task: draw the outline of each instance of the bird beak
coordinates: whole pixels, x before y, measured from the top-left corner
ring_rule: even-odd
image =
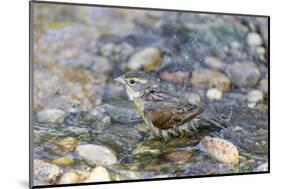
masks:
[[[121,82],[119,83],[125,84],[125,80],[124,79],[121,75],[120,77],[115,78],[114,81]]]

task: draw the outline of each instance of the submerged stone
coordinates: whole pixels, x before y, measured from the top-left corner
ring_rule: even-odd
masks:
[[[42,160],[36,159],[32,162],[34,162],[34,184],[37,185],[46,185],[55,183],[55,182],[60,175],[61,174],[61,170],[59,167],[59,166],[52,164]]]
[[[86,144],[84,145],[79,145],[76,149],[76,150],[81,157],[89,164],[92,166],[99,165],[111,165],[117,163],[117,159],[115,155],[110,149],[103,146],[91,144]]]
[[[47,110],[43,110],[37,113],[37,118],[39,122],[44,122],[59,123],[63,123],[64,119],[64,118],[66,114],[65,112],[59,109],[45,109]]]
[[[166,160],[176,163],[184,163],[190,161],[190,160],[192,156],[192,152],[190,151],[174,151],[176,152],[172,152],[166,155],[165,158]]]
[[[268,171],[268,162],[267,162],[265,163],[264,163],[258,166],[255,170],[255,171],[259,172],[263,172]]]
[[[67,152],[72,151],[74,151],[77,145],[78,147],[79,143],[80,142],[75,139],[76,138],[71,137],[65,137],[67,138],[62,138],[55,141],[54,142],[54,143],[65,151]]]
[[[74,160],[72,156],[68,155],[61,157],[54,160],[51,162],[57,165],[61,165],[65,166],[72,165],[74,162]]]
[[[98,182],[111,181],[110,176],[106,168],[102,167],[103,166],[99,166],[95,168],[94,168],[87,179],[83,182]]]
[[[64,173],[60,179],[59,179],[58,183],[61,184],[69,184],[76,183],[80,183],[81,180],[80,179],[79,175],[74,171],[70,171],[65,173]]]

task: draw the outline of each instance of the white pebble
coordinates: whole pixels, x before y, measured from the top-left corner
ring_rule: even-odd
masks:
[[[247,95],[247,100],[251,103],[255,103],[259,101],[262,101],[263,99],[263,95],[262,91],[258,90],[254,90],[250,91]]]
[[[263,44],[262,38],[261,37],[258,33],[252,32],[250,33],[248,33],[247,38],[246,40],[248,45],[253,46],[259,46]]]
[[[209,88],[206,94],[207,98],[211,100],[212,101],[216,100],[220,100],[222,97],[222,91],[219,90],[215,88],[211,88],[210,90]]]

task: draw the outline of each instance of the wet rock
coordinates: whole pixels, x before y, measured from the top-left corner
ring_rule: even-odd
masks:
[[[74,171],[71,171],[64,173],[60,179],[59,178],[58,184],[67,184],[76,183],[80,183],[81,179],[80,181],[80,176]]]
[[[130,59],[128,64],[128,68],[131,70],[141,69],[142,68],[146,71],[153,71],[160,65],[161,61],[161,57],[160,52],[157,48],[151,47],[147,48],[146,48],[134,54]]]
[[[215,57],[209,56],[205,58],[204,63],[212,68],[219,69],[223,69],[224,67],[224,63],[219,59]]]
[[[114,173],[115,174],[110,174],[113,181],[114,180],[118,180],[116,181],[125,180],[136,180],[141,179],[143,178],[139,171],[134,171],[126,170],[122,169],[122,165],[121,167],[117,167],[113,169]]]
[[[162,164],[148,164],[144,169],[145,171],[154,172],[160,173],[161,171],[166,170],[169,168],[169,164],[164,163]]]
[[[217,138],[213,138],[206,136],[200,141],[200,145],[201,149],[202,150],[206,152],[214,158],[217,159],[217,160],[227,164],[237,164],[239,161],[239,154],[237,149],[235,145],[230,142],[223,139]]]
[[[117,154],[121,156],[127,151],[134,147],[135,145],[143,139],[143,135],[138,131],[136,127],[132,125],[128,125],[128,123],[124,124],[120,124],[114,123],[108,128],[103,130],[101,134],[100,133],[96,134],[96,141],[97,141],[105,146],[109,147],[111,149]]]
[[[149,142],[141,142],[143,143],[139,143],[135,149],[134,149],[132,153],[135,155],[147,154],[156,155],[160,154],[161,152],[159,148],[155,148],[155,146],[150,144]]]
[[[114,153],[108,148],[98,145],[91,144],[87,144],[85,145],[81,145],[76,148],[76,150],[81,157],[90,165],[92,166],[99,165],[111,165],[116,163],[117,161],[117,159]]]
[[[45,109],[47,110],[43,110],[37,113],[37,118],[39,122],[44,122],[59,123],[63,123],[66,113],[63,111],[59,109]]]
[[[52,163],[57,165],[64,166],[72,165],[74,162],[74,160],[72,156],[71,155],[67,155],[62,157],[61,157],[52,161]]]
[[[160,77],[161,79],[175,83],[180,83],[187,82],[189,79],[189,74],[190,76],[189,72],[185,71],[185,72],[180,71],[176,72],[172,72],[164,71],[160,73]]]
[[[162,174],[160,175],[156,175],[150,178],[157,178],[155,179],[160,178],[167,178],[172,177],[170,175],[166,174]]]
[[[259,172],[263,172],[268,171],[268,162],[267,162],[265,163],[264,163],[258,166],[255,170],[255,171]]]
[[[112,63],[111,65],[107,59],[103,57],[98,56],[94,58],[94,61],[92,66],[91,69],[92,70],[96,73],[98,74],[102,74],[106,75],[110,73],[112,70]]]
[[[263,79],[260,81],[259,88],[265,95],[268,95],[268,79],[266,78],[267,79]]]
[[[124,108],[110,105],[111,104],[107,104],[103,105],[104,108],[107,113],[113,120],[117,122],[126,124],[131,123],[140,122],[142,119],[139,114],[135,109]]]
[[[46,162],[42,160],[35,159],[34,162],[34,184],[37,185],[46,185],[55,183],[55,182],[60,175],[61,173],[61,169],[56,165]]]
[[[263,93],[259,90],[251,90],[247,95],[247,100],[251,103],[256,103],[263,100]]]
[[[176,163],[184,163],[190,161],[192,156],[192,152],[190,151],[177,151],[173,152],[169,154],[168,153],[165,157],[166,160]]]
[[[102,167],[103,166],[99,166],[95,168],[94,168],[92,172],[91,172],[89,176],[84,182],[98,182],[111,181],[110,176],[106,168]]]
[[[67,137],[65,138],[59,139],[53,142],[55,143],[55,144],[65,151],[65,152],[74,151],[77,146],[79,145],[79,140],[78,142],[75,138],[71,137]]]
[[[217,71],[210,70],[202,68],[200,68],[198,69],[193,71],[191,81],[193,85],[196,85],[210,88],[211,87],[215,87],[223,91],[226,91],[230,89],[230,85],[231,85],[230,81],[226,75],[221,72]]]
[[[98,124],[102,126],[109,126],[111,124],[111,120],[110,116],[107,115],[106,110],[104,105],[100,105],[102,106],[98,106],[92,110],[90,112],[91,115],[93,120],[97,121],[97,125]]]
[[[262,38],[258,33],[252,32],[250,33],[248,33],[246,40],[246,41],[249,46],[255,46],[253,47],[258,46],[259,46],[263,44]]]
[[[236,86],[241,87],[251,86],[255,86],[259,80],[260,76],[260,71],[256,65],[252,62],[236,62],[236,63],[229,65],[226,68],[226,72],[229,76],[231,80]]]
[[[222,97],[222,91],[219,90],[215,88],[211,88],[210,90],[209,88],[206,94],[207,98],[212,101],[216,100],[220,100]]]
[[[70,126],[68,127],[67,127],[66,131],[72,134],[77,135],[87,135],[88,134],[88,130],[85,128],[80,128],[76,126]]]

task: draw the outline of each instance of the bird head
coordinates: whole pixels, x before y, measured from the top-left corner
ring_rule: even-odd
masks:
[[[114,80],[117,81],[125,85],[129,99],[131,100],[135,100],[140,98],[144,93],[147,88],[155,86],[157,82],[153,76],[145,72],[139,71],[130,71],[119,77]]]

